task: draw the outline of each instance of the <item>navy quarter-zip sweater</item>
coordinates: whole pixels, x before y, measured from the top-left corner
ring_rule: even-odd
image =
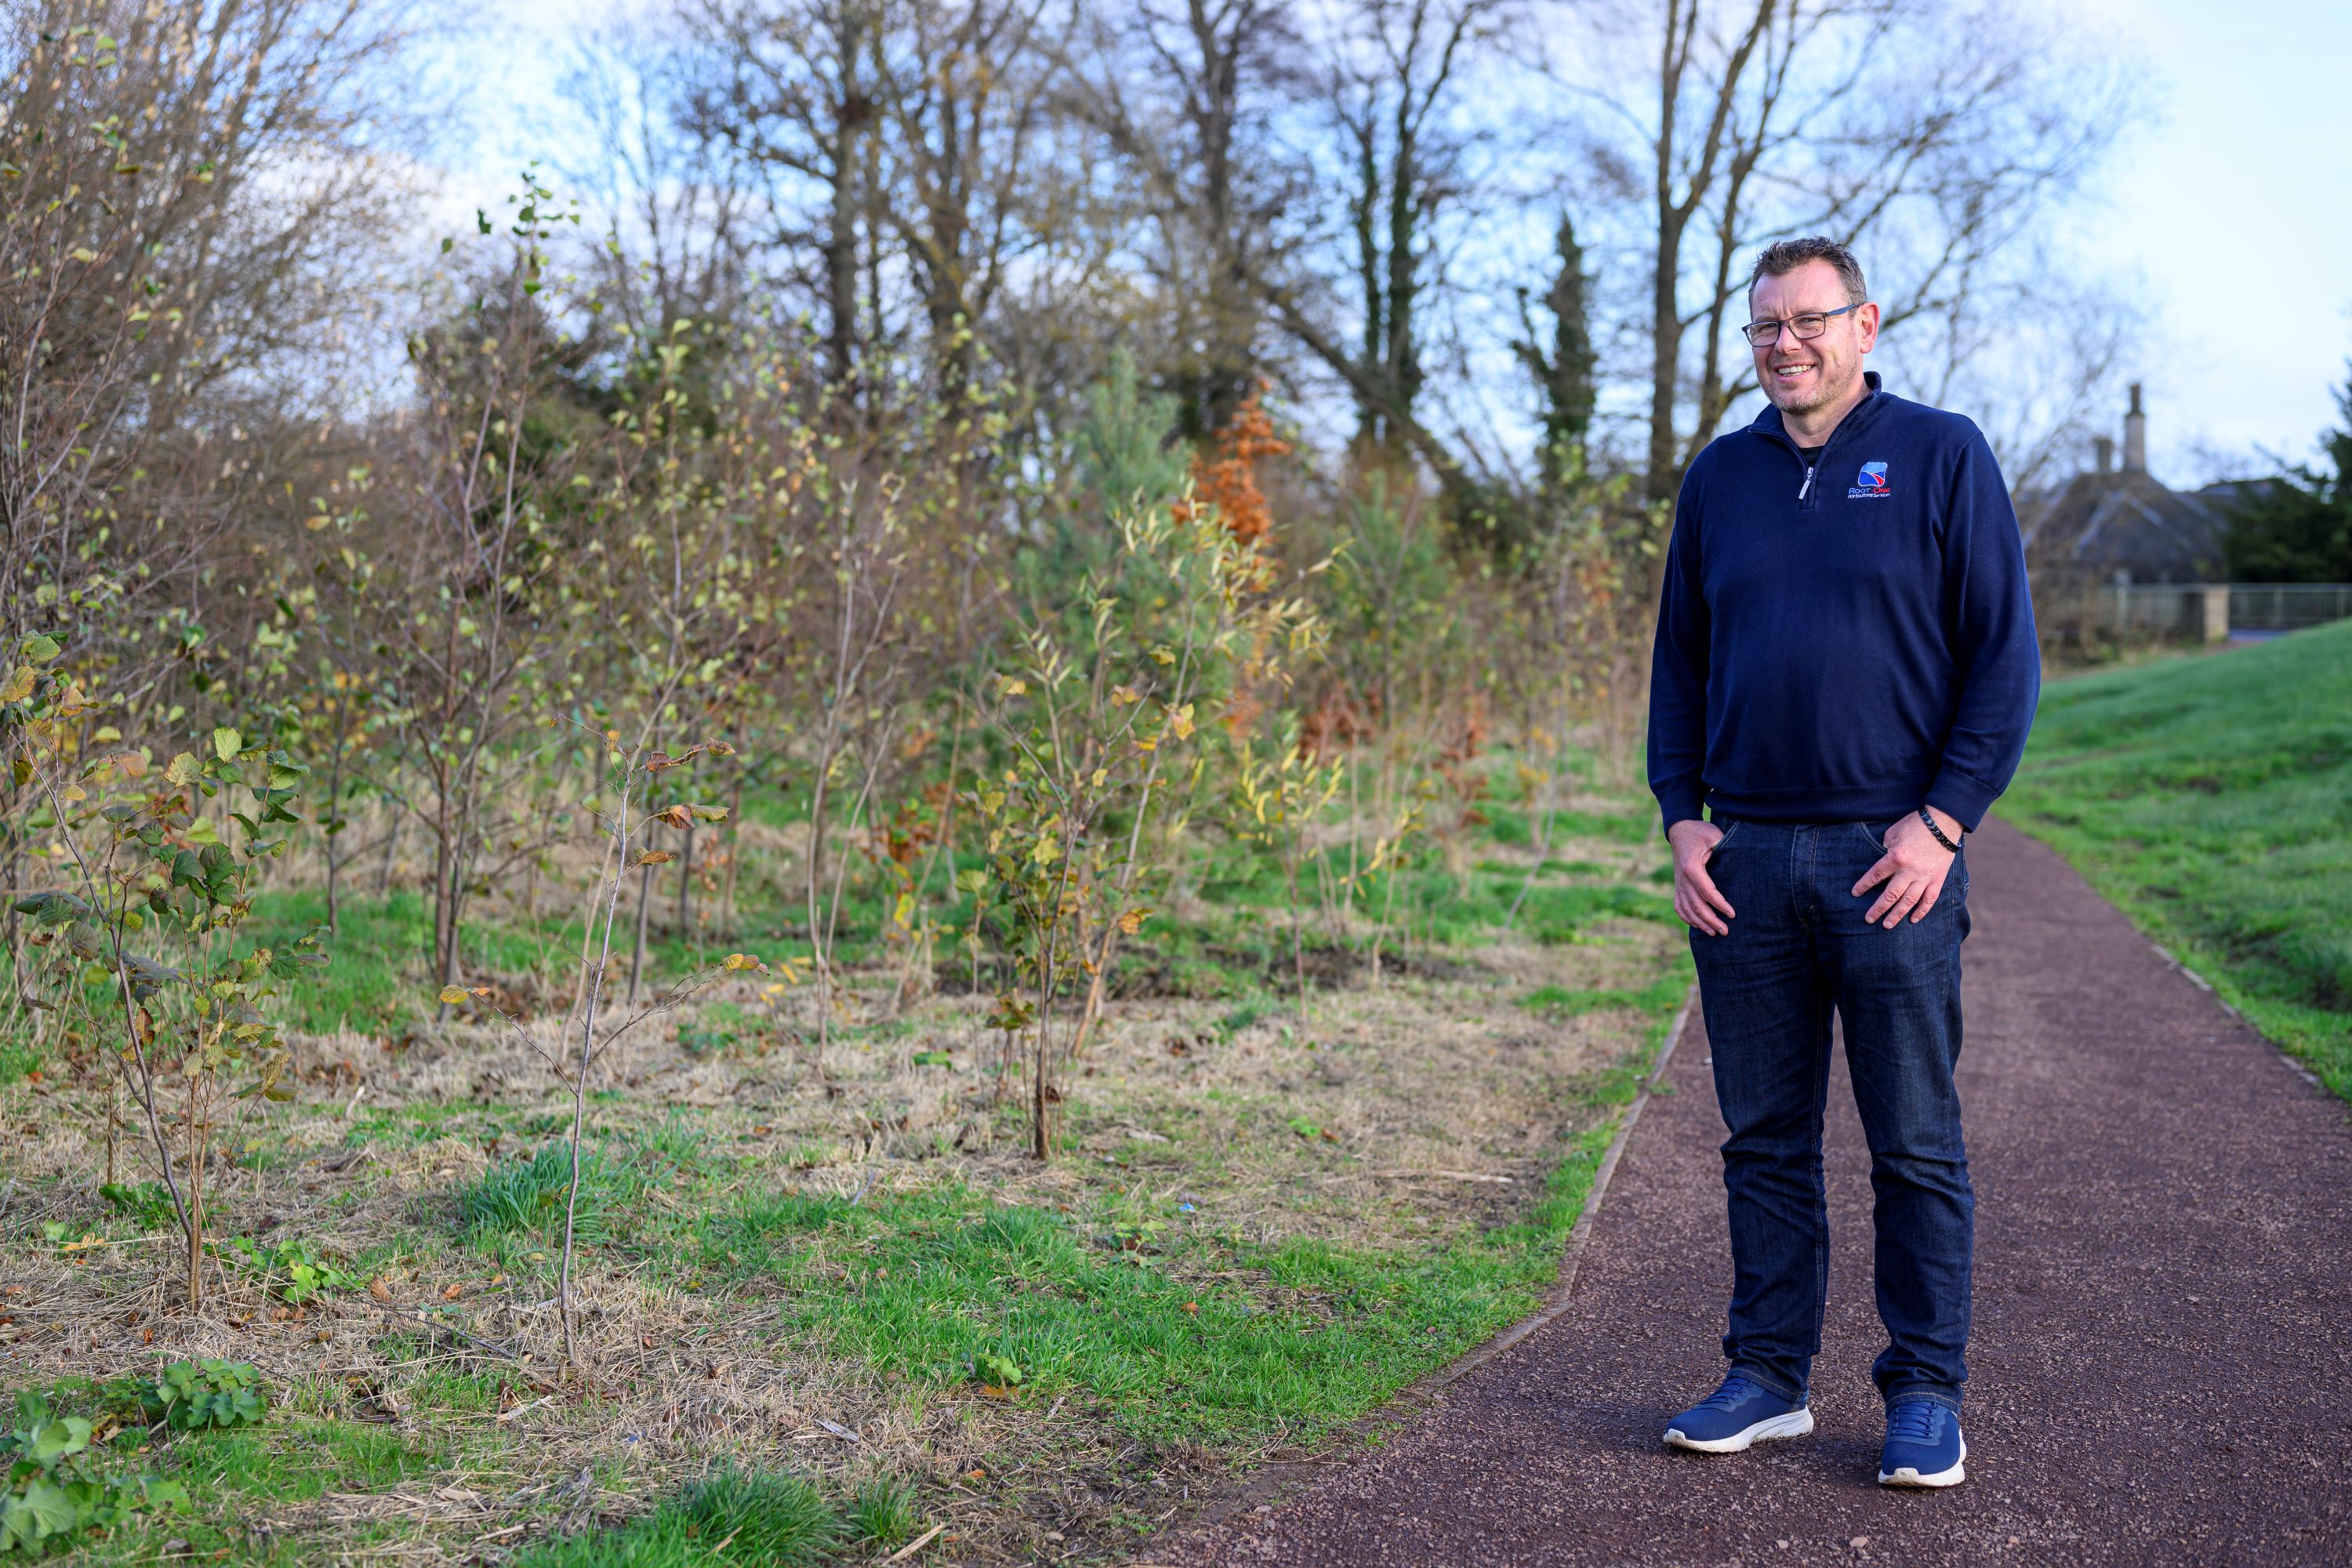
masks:
[[[1666,826],[1701,815],[1702,803],[1722,816],[1786,823],[1889,820],[1931,804],[1974,830],[2019,763],[2038,698],[2039,656],[2019,526],[1993,454],[1971,420],[1885,394],[1873,372],[1864,395],[1810,467],[1769,405],[1750,426],[1718,437],[1694,461],[1681,487],[1664,577],[1652,672],[1649,773]]]

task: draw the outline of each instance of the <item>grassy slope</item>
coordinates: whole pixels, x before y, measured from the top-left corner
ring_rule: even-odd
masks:
[[[2336,1093],[2352,1099],[2352,621],[2262,644],[2053,681],[2047,687],[2026,761],[2002,807],[2004,816],[2055,846],[2102,892],[2238,1006],[2269,1037],[2309,1062]]]

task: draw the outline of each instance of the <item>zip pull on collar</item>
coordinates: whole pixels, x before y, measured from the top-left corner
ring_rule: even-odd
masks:
[[[1806,468],[1803,481],[1797,498],[1801,502],[1807,498],[1814,476],[1816,465],[1809,464]]]

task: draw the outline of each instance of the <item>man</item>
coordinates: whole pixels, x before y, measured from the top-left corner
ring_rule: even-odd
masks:
[[[1966,1476],[1959,1417],[1969,1316],[1973,1204],[1953,1075],[1961,1043],[1959,947],[1969,930],[1964,841],[2015,771],[2038,697],[2039,662],[2019,530],[1996,460],[1971,421],[1889,395],[1862,366],[1879,329],[1858,262],[1843,246],[1815,237],[1771,245],[1751,272],[1748,334],[1770,408],[1702,452],[1683,482],[1668,558],[1654,658],[1649,772],[1674,853],[1675,910],[1690,925],[1719,1104],[1730,1136],[1722,1146],[1735,1272],[1722,1387],[1669,1424],[1669,1443],[1716,1454],[1813,1429],[1806,1394],[1826,1296],[1828,1234],[1821,1148],[1834,1008],[1874,1166],[1877,1308],[1890,1342],[1873,1369],[1888,1416],[1878,1479],[1885,1485],[1949,1487]]]

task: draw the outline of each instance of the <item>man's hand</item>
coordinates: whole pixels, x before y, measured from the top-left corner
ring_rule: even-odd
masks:
[[[1915,813],[1900,818],[1885,835],[1885,853],[1852,889],[1857,898],[1884,882],[1884,888],[1867,912],[1864,920],[1893,931],[1906,917],[1916,923],[1934,909],[1956,855],[1939,844]],[[1931,805],[1927,808],[1948,837],[1958,843],[1962,830],[1957,820]]]
[[[1728,933],[1727,921],[1735,916],[1735,910],[1713,882],[1706,867],[1716,847],[1726,837],[1723,829],[1699,819],[1686,819],[1675,824],[1668,833],[1675,858],[1675,908],[1678,916],[1693,928],[1716,936]]]

